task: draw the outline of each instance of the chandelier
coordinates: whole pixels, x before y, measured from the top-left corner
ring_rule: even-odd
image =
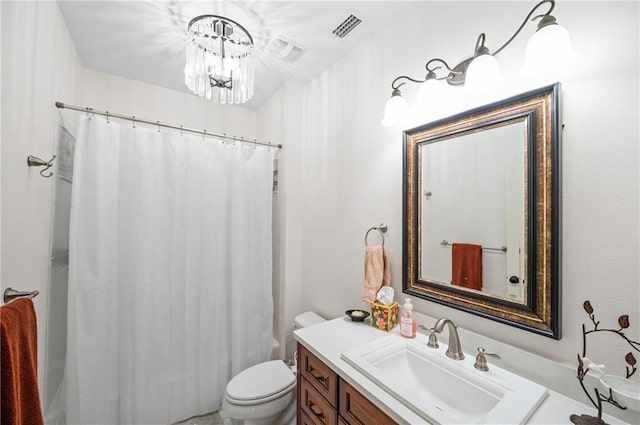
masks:
[[[188,25],[188,34],[186,50],[185,83],[189,89],[198,95],[212,101],[224,104],[238,104],[246,102],[253,96],[254,88],[254,72],[251,61],[254,46],[252,37],[246,29],[236,22],[225,17],[214,15],[201,15],[192,19]]]
[[[500,47],[492,52],[485,46],[485,34],[481,33],[476,42],[473,56],[452,67],[444,60],[440,58],[430,59],[425,66],[427,73],[423,80],[403,75],[394,79],[391,85],[392,89],[391,98],[387,101],[384,118],[381,123],[384,126],[402,126],[408,113],[406,101],[402,96],[399,88],[407,82],[419,83],[421,86],[418,92],[418,104],[423,107],[427,105],[437,108],[435,101],[442,100],[445,81],[450,86],[465,86],[473,92],[486,91],[496,87],[500,80],[499,65],[495,57],[515,39],[529,21],[539,20],[536,31],[529,40],[526,50],[524,71],[528,74],[534,74],[555,68],[569,56],[571,49],[569,34],[562,26],[558,25],[555,17],[551,15],[555,5],[555,0],[543,0],[534,6],[514,34]],[[545,4],[550,6],[546,13],[532,17],[537,9]]]

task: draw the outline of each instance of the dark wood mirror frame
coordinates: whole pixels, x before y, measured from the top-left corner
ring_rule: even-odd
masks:
[[[403,292],[490,319],[556,339],[561,339],[561,329],[560,210],[560,159],[559,82],[552,85],[538,89],[427,124],[404,132],[403,259]],[[419,278],[421,216],[419,195],[421,167],[419,149],[420,145],[506,124],[518,120],[525,120],[527,129],[526,153],[526,192],[525,205],[526,270],[527,286],[525,303],[518,303],[476,291],[470,291]]]

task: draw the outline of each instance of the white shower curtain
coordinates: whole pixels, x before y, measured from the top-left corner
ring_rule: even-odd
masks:
[[[271,241],[271,201],[273,153],[266,149],[217,141],[189,135],[107,121],[99,117],[83,117],[77,134],[71,206],[67,360],[65,364],[67,424],[167,424],[220,408],[227,380],[242,369],[270,358],[272,346]]]

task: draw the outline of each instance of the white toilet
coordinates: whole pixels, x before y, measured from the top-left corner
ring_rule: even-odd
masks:
[[[288,424],[295,425],[296,417],[296,382],[295,369],[289,366],[283,360],[274,360],[255,365],[241,372],[231,379],[226,388],[225,396],[220,414],[225,424],[262,425],[283,425]],[[294,330],[326,321],[313,312],[306,312],[294,317]]]

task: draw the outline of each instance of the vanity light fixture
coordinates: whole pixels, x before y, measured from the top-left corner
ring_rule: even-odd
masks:
[[[534,6],[514,34],[499,48],[492,53],[485,45],[485,34],[481,33],[477,39],[473,56],[461,62],[452,68],[444,59],[438,58],[430,59],[425,66],[427,73],[424,79],[416,79],[403,75],[394,79],[392,83],[392,97],[387,101],[384,118],[381,123],[385,126],[399,126],[407,115],[407,105],[398,89],[408,81],[422,84],[418,96],[418,103],[424,106],[429,102],[430,98],[435,98],[434,92],[443,88],[443,80],[452,86],[464,86],[473,91],[487,90],[498,85],[500,77],[499,66],[495,56],[508,46],[520,33],[529,20],[534,21],[539,20],[536,31],[528,42],[525,54],[525,71],[531,72],[535,70],[542,71],[551,68],[556,65],[571,52],[571,44],[568,32],[558,24],[556,18],[550,14],[555,6],[555,0],[543,0]],[[546,3],[550,5],[549,10],[544,14],[533,16],[536,10]]]
[[[188,34],[186,50],[185,82],[188,88],[198,95],[212,101],[224,104],[238,104],[246,102],[254,95],[254,70],[251,62],[254,45],[252,37],[246,29],[236,22],[228,18],[216,15],[200,15],[191,20],[187,27]]]

